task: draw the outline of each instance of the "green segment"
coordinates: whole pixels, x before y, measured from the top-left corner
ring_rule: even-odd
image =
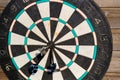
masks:
[[[93,58],[95,61],[97,54],[97,46],[94,46],[94,53]]]
[[[32,58],[28,52],[27,55],[27,56],[29,60],[32,60]]]
[[[24,45],[27,45],[28,39],[28,37],[25,37],[24,41]]]
[[[35,3],[39,4],[45,2],[49,2],[49,0],[37,0],[37,2]]]
[[[76,48],[75,53],[78,54],[79,52],[79,45],[77,45]]]
[[[31,30],[37,25],[33,23],[30,27],[29,30]]]
[[[74,9],[75,9],[77,8],[73,5],[67,2],[62,3]]]
[[[83,80],[83,78],[89,73],[87,71],[77,80]]]
[[[42,67],[43,66],[38,65],[38,68],[43,71],[46,69]]]
[[[15,18],[17,20],[21,15],[22,14],[23,14],[25,10],[23,10],[25,9],[21,10]]]
[[[67,65],[69,68],[73,63],[73,61],[70,61]]]
[[[14,59],[15,58],[12,58],[12,62],[17,70],[19,70],[19,68]]]
[[[11,43],[11,38],[12,32],[9,32],[8,37],[8,45],[12,44]]]
[[[77,35],[74,29],[72,29],[72,33],[74,37],[77,37]]]
[[[31,80],[29,77],[27,80]]]
[[[87,19],[86,20],[90,27],[92,32],[94,32],[94,30],[93,26],[90,21],[91,20]]]
[[[41,21],[46,21],[50,20],[50,17],[46,17],[41,19],[43,20]]]
[[[66,24],[66,22],[64,20],[60,19],[58,19],[58,22],[60,22],[64,24],[65,26]]]

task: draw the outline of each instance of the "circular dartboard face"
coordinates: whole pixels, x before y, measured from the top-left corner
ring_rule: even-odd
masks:
[[[1,18],[1,25],[2,27],[0,31],[0,42],[2,45],[0,49],[1,66],[6,74],[10,80],[98,80],[102,78],[104,74],[108,67],[111,56],[112,46],[112,40],[109,26],[103,15],[95,4],[94,2],[86,0],[31,0],[12,0],[4,11]]]

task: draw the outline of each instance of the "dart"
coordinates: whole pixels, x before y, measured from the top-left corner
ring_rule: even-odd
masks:
[[[44,56],[46,53],[46,51],[48,47],[43,47],[37,50],[39,50],[39,55],[37,52],[37,55],[36,55],[39,61],[40,63],[40,61]],[[29,70],[29,73],[33,75],[38,71],[38,64],[31,64],[28,70]]]
[[[46,47],[44,47],[37,49],[39,50],[39,54],[38,52],[36,56],[38,58],[39,62],[36,64],[31,64],[28,70],[29,70],[29,73],[33,75],[37,72],[38,68],[38,65],[41,60],[45,55],[47,52],[47,51],[49,48],[52,49],[51,46],[54,44],[51,44]],[[50,63],[47,69],[48,69],[48,73],[51,74],[55,71],[56,67],[56,65],[53,61],[52,53],[49,54],[51,54],[50,59]]]

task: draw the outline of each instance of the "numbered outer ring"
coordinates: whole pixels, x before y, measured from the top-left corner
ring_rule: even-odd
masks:
[[[1,66],[3,70],[6,74],[10,80],[71,80],[101,80],[105,73],[109,65],[110,59],[111,59],[112,47],[112,40],[110,28],[107,21],[104,16],[94,2],[90,0],[34,0],[23,0],[25,1],[19,0],[12,0],[5,9],[2,15],[0,21],[0,45],[1,43],[0,50],[0,60]],[[51,53],[53,57],[53,61],[57,64],[56,71],[52,74],[51,75],[47,73],[48,69],[47,68],[49,64],[50,60],[50,55]],[[36,56],[39,52],[38,48],[39,49],[50,45],[52,44],[51,48],[49,49],[48,50],[46,54],[40,62]],[[30,74],[28,70],[30,65],[35,64],[37,64],[38,62],[38,68],[39,68],[36,74],[32,75]]]

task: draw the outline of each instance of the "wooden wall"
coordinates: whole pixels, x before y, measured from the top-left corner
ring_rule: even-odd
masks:
[[[113,55],[111,63],[109,68],[106,74],[106,75],[103,80],[120,80],[120,0],[95,0],[96,4],[97,2],[98,4],[104,12],[109,21],[111,27],[113,38]],[[11,0],[0,0],[0,13],[1,13],[6,4]],[[0,80],[8,80],[4,74],[0,68]]]

